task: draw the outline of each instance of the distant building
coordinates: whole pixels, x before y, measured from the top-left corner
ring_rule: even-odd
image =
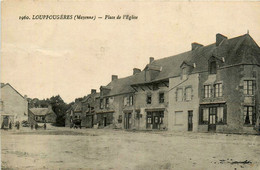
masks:
[[[55,123],[56,121],[57,116],[56,115],[54,111],[52,109],[50,105],[48,108],[32,108],[29,110],[29,114],[28,119],[30,124],[41,123]]]
[[[2,128],[6,128],[9,127],[10,122],[12,125],[13,126],[16,121],[20,121],[20,122],[28,119],[28,102],[25,95],[25,97],[24,97],[14,88],[8,83],[7,84],[1,83],[1,99],[0,103],[1,121],[1,126]]]

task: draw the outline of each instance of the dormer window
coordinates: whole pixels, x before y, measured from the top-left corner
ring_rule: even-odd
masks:
[[[182,70],[182,79],[185,79],[183,80],[187,79],[187,67],[183,67]]]
[[[217,65],[216,61],[212,61],[210,62],[210,66],[209,70],[210,74],[216,74],[217,70]]]

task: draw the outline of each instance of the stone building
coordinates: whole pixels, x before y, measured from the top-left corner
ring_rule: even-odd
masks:
[[[20,122],[24,120],[28,120],[28,102],[26,96],[24,97],[15,89],[8,83],[7,84],[1,83],[1,99],[0,103],[1,121],[1,127],[4,128],[8,128],[10,123],[12,124],[12,127],[16,121],[20,121]]]
[[[33,108],[29,109],[28,119],[29,123],[34,125],[36,123],[55,123],[56,121],[57,116],[56,115],[54,111],[53,111],[51,106],[47,107],[49,108]]]
[[[150,129],[166,129],[176,131],[214,132],[237,133],[256,133],[256,126],[259,126],[260,106],[260,48],[255,42],[249,34],[229,39],[223,35],[217,34],[215,43],[206,46],[196,43],[191,43],[191,50],[180,54],[157,60],[151,57],[148,65],[142,70],[135,68],[132,75],[128,77],[118,79],[114,74],[112,80],[108,85],[100,87],[100,96],[96,97],[95,113],[93,114],[94,120],[98,124],[103,127],[111,124],[126,129],[137,129],[141,130]],[[93,121],[92,118],[87,121]]]
[[[99,98],[99,93],[97,93],[95,89],[92,89],[90,94],[83,100],[82,101],[82,114],[84,115],[84,119],[82,119],[82,125],[87,128],[92,128],[96,123],[97,125],[97,118],[96,111],[99,106],[99,101],[98,103],[97,98]]]

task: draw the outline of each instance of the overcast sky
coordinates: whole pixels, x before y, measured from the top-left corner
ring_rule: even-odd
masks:
[[[206,45],[214,43],[216,33],[221,33],[229,38],[246,34],[249,29],[251,37],[260,45],[260,3],[254,2],[247,3],[237,2],[219,2],[215,3],[201,2],[187,2],[183,3],[177,2],[131,2],[127,3],[117,2],[61,2],[49,2],[31,1],[30,3],[14,1],[10,2],[5,1],[2,5],[2,35],[1,68],[1,82],[9,83],[23,95],[33,98],[43,99],[59,94],[67,102],[72,102],[75,98],[87,95],[91,89],[98,89],[102,85],[110,83],[112,73],[122,77],[132,75],[132,69],[136,67],[143,69],[151,56],[157,59],[170,56],[190,50],[192,41]],[[71,15],[94,15],[98,16],[111,15],[117,16],[126,14],[138,16],[138,20],[75,20],[19,20],[19,16],[43,15],[41,14],[58,15],[62,14]]]

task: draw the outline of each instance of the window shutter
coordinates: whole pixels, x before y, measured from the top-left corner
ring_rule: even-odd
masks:
[[[186,89],[188,88],[185,88],[183,94],[183,101],[186,101]]]
[[[224,120],[223,121],[225,125],[227,122],[227,105],[225,103],[224,108],[223,113],[224,111],[223,115],[224,113],[223,118]]]
[[[191,101],[193,98],[193,88],[191,86]]]
[[[202,118],[203,112],[203,111],[202,107],[199,107],[199,123],[201,126],[203,118],[203,116]]]
[[[178,90],[176,88],[175,95],[175,99],[177,103],[177,92]]]

